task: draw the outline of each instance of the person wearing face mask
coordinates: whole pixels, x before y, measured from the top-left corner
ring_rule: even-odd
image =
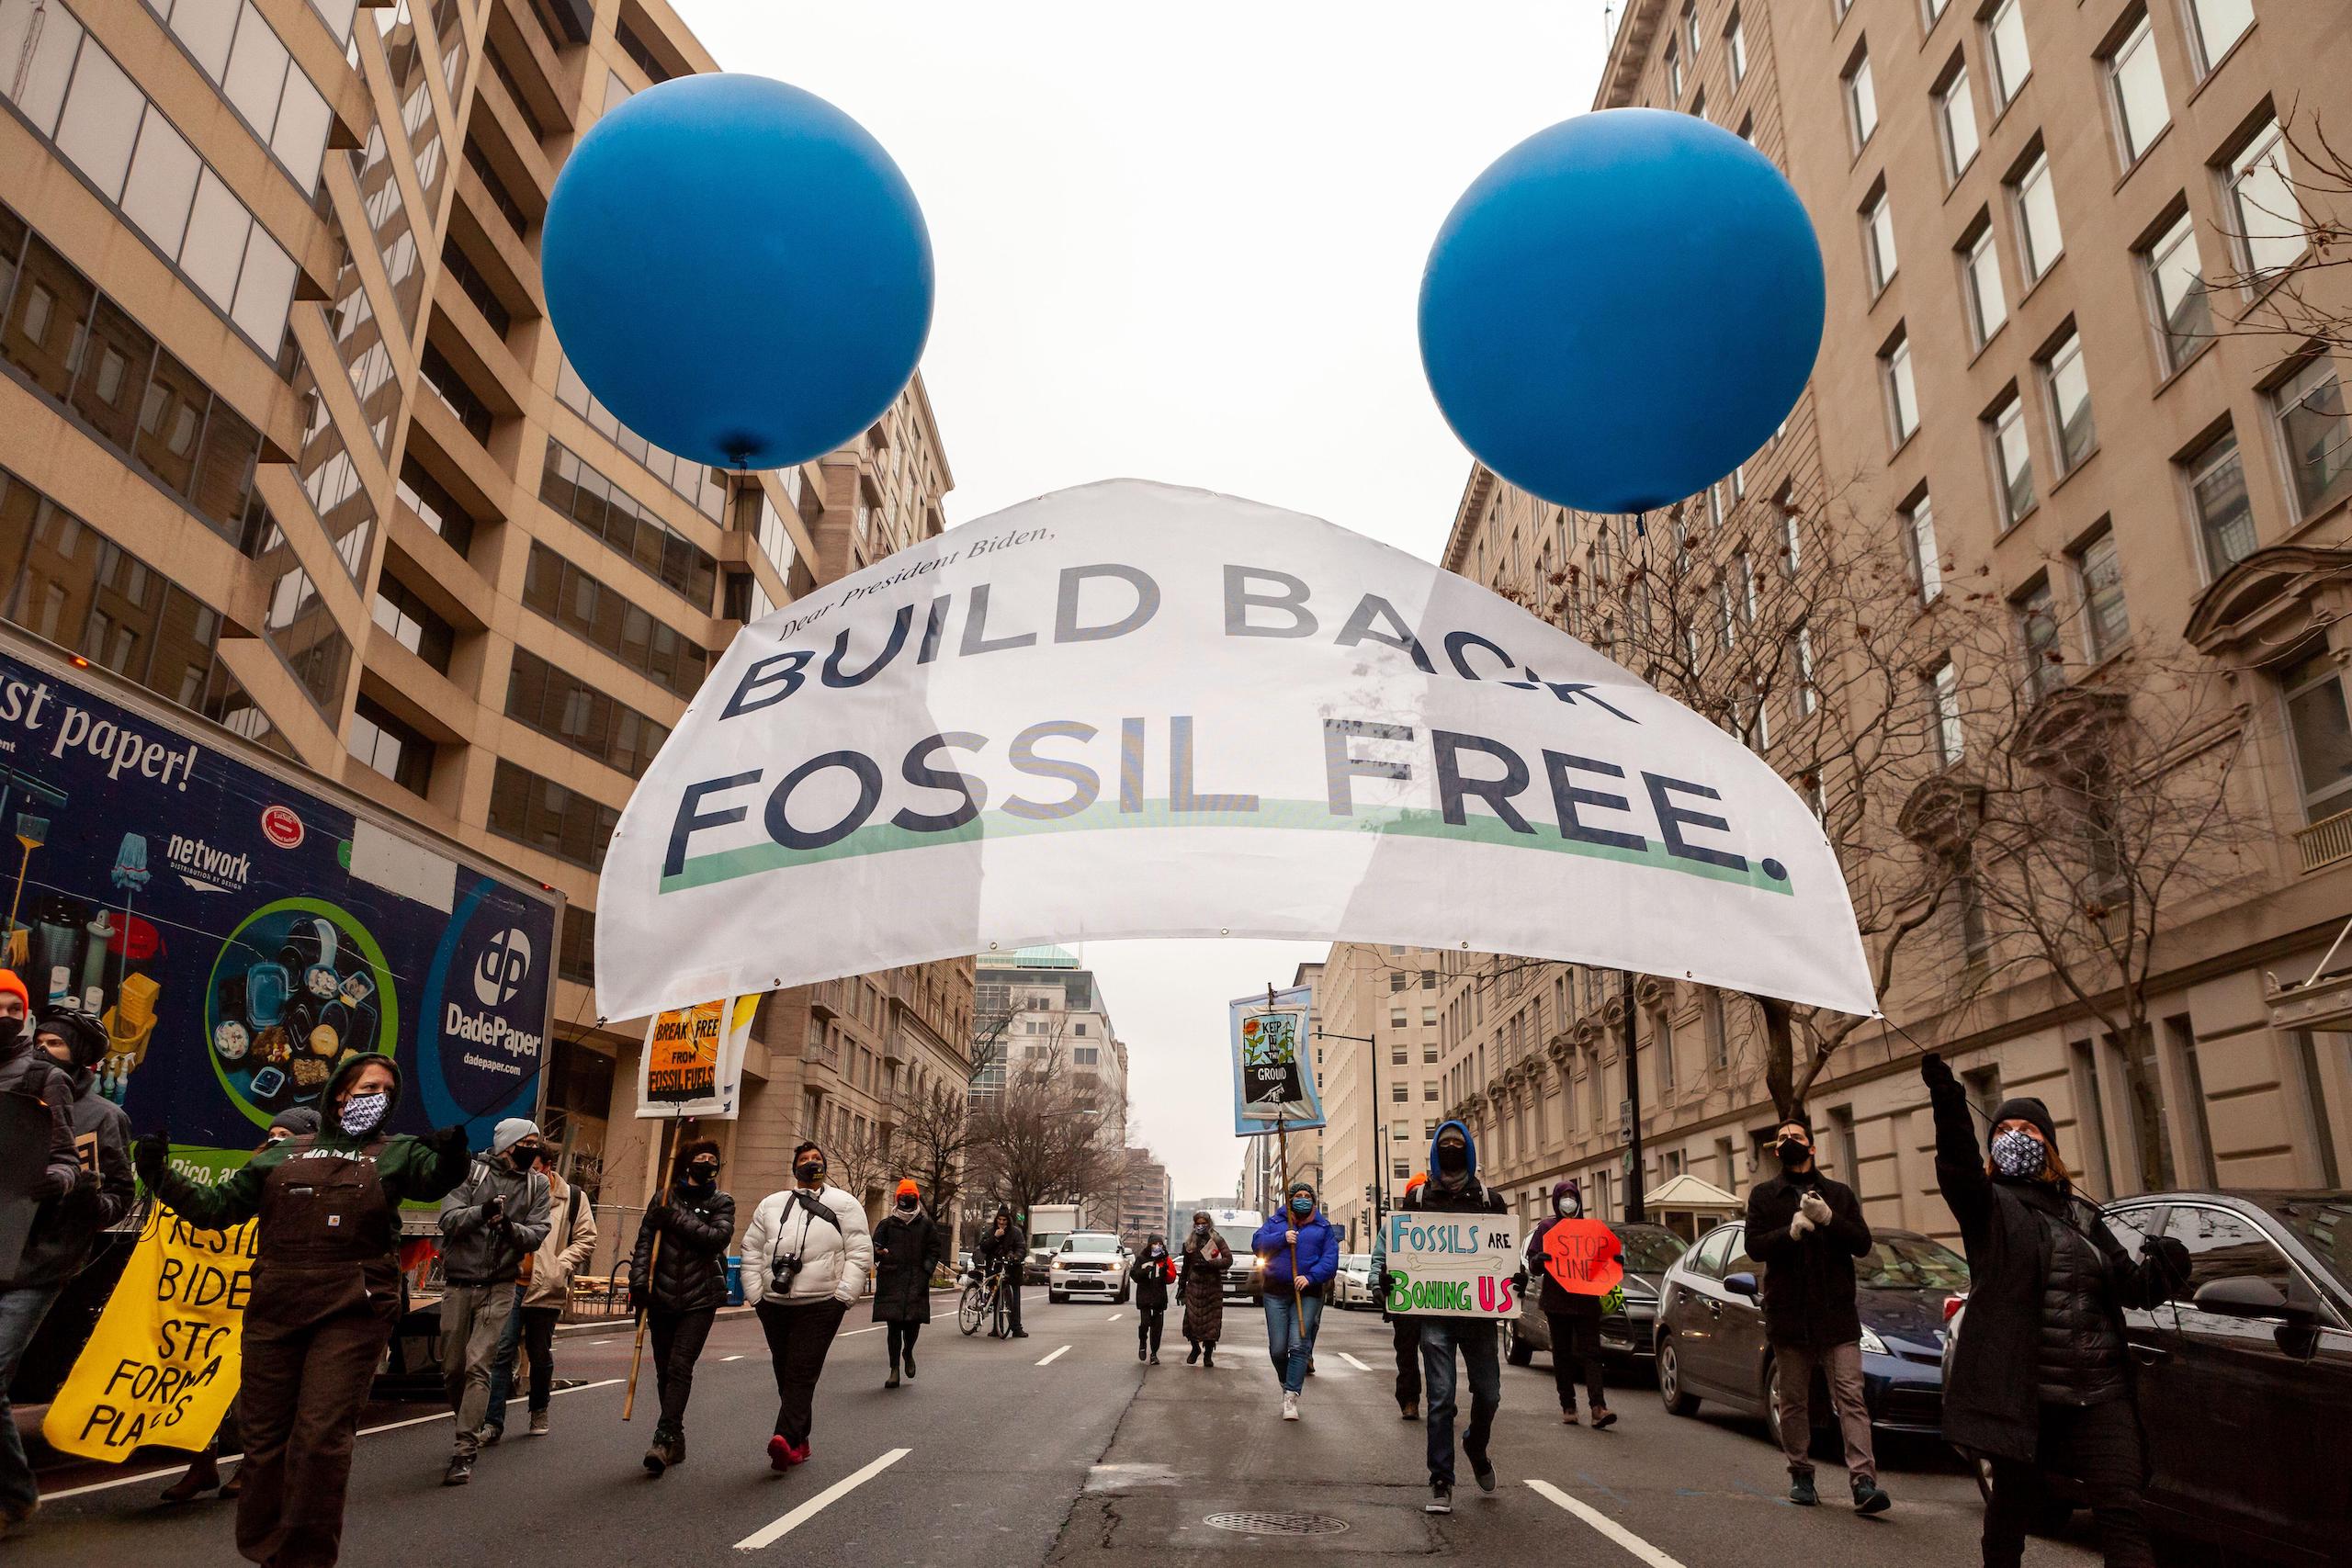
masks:
[[[592,1256],[598,1235],[593,1207],[581,1190],[566,1182],[555,1168],[557,1151],[542,1140],[538,1151],[538,1170],[548,1184],[550,1222],[548,1235],[526,1267],[494,1358],[482,1438],[484,1447],[497,1443],[503,1438],[505,1413],[514,1382],[518,1354],[527,1354],[530,1369],[527,1404],[530,1435],[542,1437],[549,1431],[549,1411],[553,1383],[552,1349],[555,1328],[569,1300],[571,1280]]]
[[[1816,1373],[1826,1382],[1840,1426],[1854,1509],[1864,1515],[1884,1512],[1892,1499],[1878,1483],[1862,1375],[1854,1262],[1871,1251],[1873,1240],[1852,1190],[1818,1170],[1809,1122],[1794,1116],[1776,1128],[1774,1150],[1781,1173],[1752,1187],[1747,1209],[1746,1250],[1765,1266],[1760,1302],[1777,1370],[1778,1418],[1791,1483],[1790,1501],[1804,1506],[1817,1503],[1813,1460],[1810,1391]]]
[[[440,1209],[445,1292],[440,1304],[440,1349],[446,1393],[457,1417],[453,1454],[444,1476],[444,1485],[469,1483],[487,1422],[492,1366],[516,1301],[516,1286],[550,1231],[551,1187],[537,1168],[543,1141],[536,1123],[525,1118],[509,1118],[495,1124],[489,1157],[475,1162],[461,1188],[444,1198]]]
[[[1481,1492],[1494,1493],[1498,1475],[1488,1455],[1489,1436],[1502,1399],[1497,1323],[1489,1319],[1421,1314],[1415,1319],[1419,1325],[1424,1381],[1428,1391],[1426,1446],[1431,1497],[1423,1506],[1428,1513],[1450,1513],[1455,1475],[1454,1445],[1458,1354],[1471,1388],[1471,1412],[1460,1446]],[[1464,1122],[1450,1119],[1441,1123],[1431,1145],[1430,1180],[1416,1193],[1409,1192],[1402,1207],[1410,1212],[1497,1213],[1508,1212],[1503,1196],[1484,1187],[1478,1178],[1476,1145]]]
[[[1606,1404],[1605,1370],[1600,1340],[1603,1296],[1566,1288],[1550,1262],[1545,1244],[1556,1226],[1573,1223],[1591,1232],[1589,1241],[1597,1247],[1589,1266],[1604,1270],[1612,1260],[1622,1263],[1623,1244],[1613,1231],[1597,1221],[1586,1222],[1580,1188],[1575,1180],[1562,1179],[1552,1190],[1552,1214],[1534,1228],[1524,1249],[1523,1262],[1531,1277],[1542,1279],[1540,1303],[1549,1326],[1555,1386],[1564,1424],[1577,1425],[1576,1392],[1580,1374],[1595,1430],[1605,1429],[1618,1419]]]
[[[980,1259],[990,1265],[999,1277],[998,1292],[1004,1303],[1010,1337],[1027,1337],[1022,1320],[1022,1289],[1028,1246],[1027,1237],[1012,1215],[1009,1204],[1000,1203],[979,1249]]]
[[[223,1482],[219,1467],[219,1457],[239,1452],[239,1400],[232,1400],[224,1415],[211,1445],[193,1458],[185,1472],[161,1495],[161,1501],[171,1504],[184,1503],[217,1487],[222,1498],[232,1499],[241,1494],[242,1474]],[[322,1124],[318,1111],[309,1107],[295,1107],[277,1112],[270,1122],[263,1149],[293,1137],[314,1135]]]
[[[1370,1274],[1384,1320],[1391,1326],[1393,1353],[1396,1369],[1394,1392],[1402,1420],[1418,1421],[1422,1386],[1419,1319],[1410,1314],[1392,1313],[1388,1305],[1391,1280],[1386,1267],[1385,1223],[1374,1226]],[[1408,1180],[1401,1207],[1409,1206],[1419,1190],[1428,1184],[1427,1171],[1418,1171]]]
[[[1266,1220],[1253,1236],[1252,1248],[1262,1260],[1262,1304],[1266,1315],[1270,1352],[1283,1393],[1282,1419],[1300,1420],[1299,1405],[1325,1291],[1339,1269],[1340,1248],[1337,1231],[1318,1211],[1313,1183],[1302,1179],[1291,1182],[1283,1212]]]
[[[943,1260],[945,1237],[943,1228],[922,1210],[918,1183],[903,1179],[896,1189],[892,1209],[875,1228],[872,1242],[876,1271],[872,1317],[886,1325],[889,1371],[884,1387],[900,1387],[902,1367],[905,1379],[912,1382],[916,1373],[914,1349],[922,1326],[930,1321],[931,1283]]]
[[[1221,1334],[1225,1279],[1232,1258],[1230,1248],[1216,1230],[1207,1211],[1193,1213],[1192,1228],[1182,1243],[1179,1263],[1179,1290],[1184,1304],[1182,1329],[1190,1346],[1186,1364],[1204,1363],[1205,1370],[1215,1370],[1214,1354]]]
[[[811,1453],[813,1396],[831,1343],[848,1308],[863,1292],[873,1259],[873,1241],[863,1207],[847,1191],[826,1183],[827,1162],[820,1145],[805,1140],[794,1151],[793,1168],[797,1186],[765,1197],[755,1209],[742,1242],[745,1298],[754,1306],[770,1351],[779,1396],[778,1415],[767,1451],[772,1468],[782,1472],[806,1461]]]
[[[2108,1568],[2153,1568],[2155,1557],[2142,1499],[2148,1467],[2122,1312],[2159,1306],[2184,1289],[2191,1262],[2184,1244],[2172,1237],[2145,1237],[2136,1260],[2122,1247],[2092,1203],[2075,1193],[2049,1110],[2038,1098],[2012,1098],[1996,1109],[1980,1155],[1965,1090],[1939,1055],[1929,1052],[1920,1066],[1934,1112],[1939,1186],[1961,1230],[1971,1275],[1967,1308],[1945,1381],[1942,1433],[1957,1448],[1989,1461],[1992,1483],[1980,1540],[1985,1568],[2018,1568],[2027,1530],[2043,1495],[2045,1466],[2075,1476],[2086,1491]]]
[[[1148,1235],[1142,1251],[1129,1269],[1138,1317],[1138,1360],[1157,1365],[1170,1288],[1177,1277],[1177,1267],[1160,1235]]]
[[[736,1206],[732,1196],[718,1188],[722,1157],[717,1142],[705,1139],[686,1143],[674,1156],[673,1183],[647,1211],[636,1238],[628,1277],[631,1314],[643,1316],[651,1341],[660,1415],[642,1465],[656,1477],[684,1460],[684,1418],[692,1392],[695,1369],[718,1309],[728,1299],[724,1256],[733,1235]]]
[[[257,1217],[250,1294],[243,1320],[239,1429],[244,1450],[236,1527],[237,1549],[247,1560],[281,1568],[325,1568],[337,1560],[356,1423],[379,1361],[400,1319],[399,1205],[437,1201],[465,1180],[471,1160],[463,1126],[448,1126],[424,1137],[382,1132],[398,1103],[401,1075],[389,1055],[359,1053],[337,1066],[321,1095],[326,1128],[267,1145],[217,1185],[194,1181],[171,1168],[168,1134],[150,1134],[134,1144],[133,1159],[140,1179],[166,1208],[199,1228],[224,1230]]]

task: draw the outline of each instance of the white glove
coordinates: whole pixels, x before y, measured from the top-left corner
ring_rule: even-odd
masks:
[[[1789,1229],[1792,1237],[1801,1238],[1816,1228],[1815,1224],[1801,1208],[1799,1213],[1791,1219]]]
[[[1285,1235],[1286,1244],[1295,1246],[1298,1239],[1298,1233],[1295,1229],[1286,1231]]]
[[[1829,1206],[1818,1191],[1809,1191],[1802,1197],[1800,1207],[1804,1216],[1816,1227],[1826,1226],[1832,1220],[1833,1214]]]

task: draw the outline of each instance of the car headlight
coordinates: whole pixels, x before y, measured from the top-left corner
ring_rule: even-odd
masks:
[[[1860,1348],[1865,1352],[1883,1355],[1890,1354],[1886,1343],[1873,1331],[1866,1326],[1861,1329],[1859,1343]]]

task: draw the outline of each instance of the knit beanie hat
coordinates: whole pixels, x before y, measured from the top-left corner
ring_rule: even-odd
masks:
[[[28,1014],[31,1010],[31,1003],[28,990],[22,977],[12,969],[0,968],[0,994],[15,995]]]
[[[540,1131],[535,1122],[526,1118],[516,1117],[501,1120],[494,1128],[490,1149],[493,1155],[502,1156],[525,1138],[537,1136]]]
[[[2054,1122],[2043,1100],[2033,1097],[2018,1097],[2004,1101],[1996,1110],[1988,1127],[1986,1139],[1989,1149],[1994,1129],[2009,1121],[2024,1121],[2041,1132],[2046,1143],[2054,1149],[2057,1143]]]
[[[902,1179],[898,1184],[895,1190],[898,1197],[920,1197],[920,1188],[912,1179]]]
[[[1406,1190],[1408,1194],[1414,1190],[1426,1185],[1429,1179],[1426,1171],[1416,1171],[1407,1183]]]

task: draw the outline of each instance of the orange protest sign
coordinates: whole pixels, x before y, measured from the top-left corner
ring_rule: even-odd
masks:
[[[1552,1224],[1544,1235],[1543,1262],[1548,1275],[1571,1294],[1605,1296],[1623,1280],[1623,1244],[1604,1222],[1588,1219],[1562,1219]]]

